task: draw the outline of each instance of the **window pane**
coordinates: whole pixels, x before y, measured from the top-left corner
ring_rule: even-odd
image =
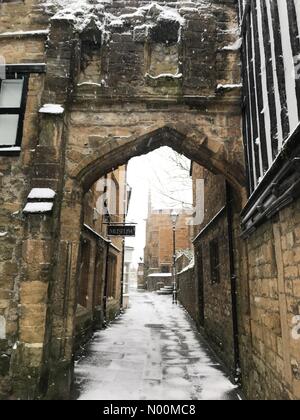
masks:
[[[19,117],[18,115],[0,115],[0,147],[3,146],[14,146],[16,141],[17,131],[18,127]]]
[[[12,108],[18,108],[21,106],[21,102],[23,86],[23,80],[21,79],[7,79],[2,81],[1,85],[0,98],[0,107]]]

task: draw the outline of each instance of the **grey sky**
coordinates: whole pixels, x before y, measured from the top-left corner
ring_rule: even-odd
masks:
[[[135,247],[134,256],[134,263],[138,262],[140,257],[143,257],[143,251],[145,244],[145,221],[148,211],[148,195],[151,190],[152,204],[155,209],[166,208],[181,208],[188,203],[192,204],[192,183],[187,170],[181,170],[174,161],[174,151],[167,147],[163,147],[149,154],[132,159],[129,163],[128,168],[128,182],[132,189],[132,194],[127,221],[138,222],[136,238],[126,238],[126,244]],[[190,163],[185,157],[182,162],[188,170]]]

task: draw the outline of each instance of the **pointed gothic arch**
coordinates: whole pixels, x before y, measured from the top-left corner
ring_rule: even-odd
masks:
[[[202,131],[189,130],[185,126],[184,131],[174,125],[166,125],[143,134],[138,137],[131,137],[121,142],[116,141],[114,145],[110,144],[100,149],[97,153],[88,155],[71,171],[70,176],[80,183],[85,191],[99,178],[114,169],[128,162],[131,158],[144,155],[161,147],[166,146],[183,155],[214,173],[223,175],[226,179],[241,196],[243,196],[246,182],[243,163],[238,160],[232,162],[227,159],[224,143],[220,142],[218,149],[214,148],[215,142],[210,141]]]

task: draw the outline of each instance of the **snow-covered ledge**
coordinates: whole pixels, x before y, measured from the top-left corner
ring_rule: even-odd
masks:
[[[153,80],[171,79],[177,80],[178,79],[182,79],[183,75],[182,73],[170,74],[172,73],[163,73],[156,76],[152,76],[151,74],[147,73],[145,74],[145,78]]]
[[[237,52],[241,50],[242,44],[242,38],[239,38],[232,44],[225,46],[220,50],[225,51],[229,51],[234,52],[232,51],[237,51]]]
[[[15,38],[19,38],[38,37],[47,37],[49,33],[49,30],[47,29],[43,29],[43,30],[23,31],[8,32],[4,32],[0,33],[0,39]]]
[[[41,109],[40,107],[39,113],[46,114],[58,115],[62,115],[64,113],[64,109],[61,105],[57,104],[44,104]]]
[[[218,84],[216,88],[216,92],[219,93],[229,91],[235,90],[239,90],[244,86],[241,83],[239,84]]]
[[[27,198],[27,202],[23,210],[23,213],[28,214],[38,214],[49,213],[53,210],[54,204],[54,199],[56,195],[55,191],[49,188],[33,188],[30,192]]]
[[[21,151],[21,147],[17,146],[14,146],[10,147],[0,147],[0,155],[3,154],[19,154]]]
[[[48,213],[52,211],[54,205],[53,202],[29,202],[31,203],[27,203],[23,211],[23,213],[28,214],[33,214],[40,213],[40,214],[44,213]]]
[[[28,197],[28,199],[44,199],[53,200],[56,194],[55,191],[49,188],[33,188],[29,194]]]

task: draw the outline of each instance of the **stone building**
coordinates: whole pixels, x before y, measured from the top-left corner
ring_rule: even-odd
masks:
[[[224,314],[218,308],[218,318],[223,316],[226,331],[230,331],[230,309],[237,307],[237,318],[231,313],[233,337],[224,342],[219,354],[231,365],[239,363],[243,388],[248,398],[265,399],[300,399],[299,292],[299,105],[299,1],[265,0],[241,1],[227,0],[179,1],[150,3],[142,0],[84,0],[80,1],[50,0],[4,1],[0,1],[0,45],[1,65],[0,121],[0,393],[2,398],[68,398],[72,379],[78,296],[83,307],[87,302],[82,275],[79,262],[85,262],[82,240],[94,234],[87,228],[81,236],[85,211],[84,198],[95,182],[136,156],[144,154],[162,146],[169,146],[220,178],[207,176],[206,183],[217,203],[214,209],[218,211],[224,204],[222,192],[226,178],[227,189],[226,213],[233,229],[228,229],[224,215],[220,214],[196,241],[200,248],[201,240],[213,243],[204,252],[214,251],[202,283],[199,279],[199,255],[195,260],[196,312],[201,312],[202,295],[198,286],[212,278],[215,284],[203,284],[204,295],[208,296],[207,325],[222,338],[221,327],[211,321],[211,314],[218,301],[224,303]],[[227,265],[218,277],[218,258],[222,262],[229,245],[227,234],[232,240],[234,253],[230,265],[231,278],[226,277]],[[240,75],[240,45],[242,44],[243,86]],[[217,181],[223,185],[219,193],[214,186]],[[212,203],[207,216],[211,220],[214,207]]]
[[[173,236],[172,210],[167,209],[155,210],[151,209],[146,220],[146,246],[144,250],[144,255],[145,275],[147,276],[153,273],[172,273],[174,251]],[[192,248],[192,229],[189,223],[192,216],[187,212],[183,211],[179,211],[176,223],[176,227],[175,246],[176,252],[180,250],[188,250]]]
[[[195,254],[195,265],[189,272],[185,273],[185,283],[189,285],[189,289],[182,293],[185,306],[193,307],[193,301],[196,309],[192,308],[192,315],[199,326],[205,333],[212,345],[234,377],[238,377],[240,367],[239,352],[239,346],[236,337],[238,333],[237,328],[237,302],[233,298],[236,292],[234,289],[233,278],[236,274],[234,264],[235,252],[232,240],[232,228],[233,224],[230,211],[232,198],[230,188],[226,183],[225,178],[219,175],[215,175],[193,162],[192,170],[195,206],[196,198],[204,202],[204,217],[201,225],[194,225],[194,237],[193,241]],[[196,182],[203,179],[204,184],[203,197],[196,197]],[[191,277],[196,278],[196,282],[191,282]]]
[[[83,228],[81,235],[79,262],[78,296],[76,316],[76,326],[77,346],[86,341],[96,327],[102,327],[103,323],[111,321],[119,312],[124,297],[122,286],[125,273],[123,268],[124,254],[124,246],[122,238],[106,236],[108,223],[115,224],[125,219],[128,206],[126,166],[123,166],[101,178],[95,183],[85,195],[84,200],[84,213]]]
[[[1,83],[0,154],[1,190],[0,233],[0,383],[1,395],[28,399],[43,398],[68,398],[72,379],[76,310],[80,272],[81,234],[84,215],[84,196],[95,182],[133,157],[149,152],[161,146],[168,146],[210,169],[225,175],[241,199],[246,198],[242,140],[240,131],[240,79],[239,52],[225,48],[237,41],[238,21],[235,4],[231,2],[209,1],[193,2],[187,7],[184,1],[146,3],[142,0],[104,1],[27,0],[0,3],[0,54],[6,63],[1,74]],[[47,189],[46,198],[29,198],[32,188]]]
[[[195,268],[187,274],[186,282],[191,286],[181,298],[223,360],[230,369],[241,369],[241,379],[247,395],[254,399],[300,399],[299,362],[300,358],[299,289],[300,280],[299,263],[299,173],[297,167],[299,156],[299,52],[300,10],[298,1],[240,1],[240,13],[243,68],[243,123],[248,193],[248,201],[241,213],[241,235],[244,242],[238,245],[236,231],[237,227],[235,209],[238,201],[232,188],[223,176],[213,174],[197,164],[193,164],[194,191],[197,179],[204,179],[204,203],[205,215],[203,224],[195,229]]]

